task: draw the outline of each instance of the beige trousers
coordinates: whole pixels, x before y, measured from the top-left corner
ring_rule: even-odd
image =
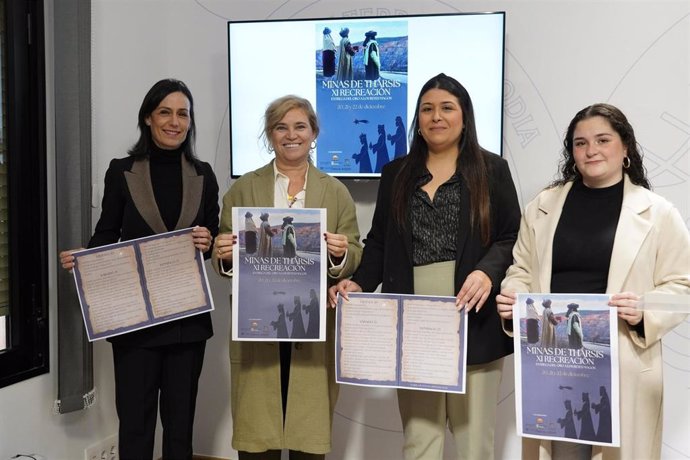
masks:
[[[466,385],[466,394],[459,394],[414,390],[398,390],[398,403],[403,426],[404,440],[403,454],[405,460],[439,460],[443,458],[443,452],[446,428],[447,425],[454,438],[456,455],[459,460],[494,460],[494,432],[498,397],[503,365],[503,358],[486,364],[467,366]],[[433,264],[414,268],[415,294],[454,296],[454,261]]]
[[[456,455],[459,460],[492,460],[494,456],[494,433],[497,401],[502,371],[503,358],[490,363],[467,367],[466,394],[458,394],[398,389],[398,402],[403,425],[404,439],[404,460],[442,460],[446,426],[447,425],[454,438]]]

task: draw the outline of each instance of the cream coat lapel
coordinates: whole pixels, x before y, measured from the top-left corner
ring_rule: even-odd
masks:
[[[538,287],[531,287],[538,292],[550,292],[551,275],[552,269],[553,242],[555,231],[561,216],[563,206],[569,191],[572,186],[572,182],[568,182],[562,187],[552,189],[551,193],[544,194],[539,203],[539,209],[540,217],[534,221],[534,238],[540,270]]]
[[[638,253],[652,226],[651,222],[645,217],[644,213],[652,204],[646,194],[629,181],[628,176],[624,174],[624,190],[622,208],[615,235],[614,244],[612,252],[608,277],[607,292],[612,293],[621,292],[627,277],[632,268]]]
[[[125,171],[124,174],[130,194],[135,206],[146,223],[155,233],[165,233],[167,229],[163,221],[156,203],[151,181],[150,176],[150,164],[148,159],[141,159],[133,162],[131,171]]]
[[[202,175],[198,175],[195,167],[182,155],[181,157],[182,175],[182,199],[180,215],[175,229],[180,229],[190,227],[194,222],[199,211],[203,194],[204,178]]]

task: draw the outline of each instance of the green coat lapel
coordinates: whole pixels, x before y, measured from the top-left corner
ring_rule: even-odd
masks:
[[[274,178],[273,160],[265,166],[253,172],[257,177],[251,181],[251,198],[254,207],[274,207],[275,177]]]
[[[324,180],[325,174],[310,164],[308,169],[306,193],[305,208],[328,208],[326,201],[326,188],[324,185]]]

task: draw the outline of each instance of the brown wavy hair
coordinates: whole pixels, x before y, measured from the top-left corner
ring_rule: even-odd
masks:
[[[627,156],[630,161],[630,167],[622,169],[633,184],[641,186],[647,189],[651,189],[651,185],[647,177],[643,161],[642,150],[636,140],[633,128],[621,110],[612,105],[604,103],[596,103],[579,111],[571,121],[568,127],[563,143],[559,165],[559,176],[549,187],[555,187],[580,178],[582,174],[576,169],[573,153],[573,140],[574,132],[579,122],[593,117],[600,116],[606,119],[614,130],[618,133],[627,151]]]

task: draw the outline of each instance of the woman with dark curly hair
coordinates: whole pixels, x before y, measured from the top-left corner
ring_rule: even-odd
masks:
[[[516,292],[591,293],[612,293],[609,304],[617,312],[620,380],[626,384],[620,386],[620,447],[599,446],[523,438],[523,459],[547,459],[596,458],[601,460],[637,458],[657,459],[661,456],[662,412],[662,337],[685,319],[685,314],[660,312],[640,309],[640,296],[650,292],[686,295],[690,293],[690,236],[680,213],[670,202],[651,192],[634,131],[624,114],[614,106],[600,103],[583,108],[571,121],[565,137],[559,178],[532,201],[526,208],[513,254],[515,261],[508,271],[497,299],[499,313],[504,320],[511,320]]]

